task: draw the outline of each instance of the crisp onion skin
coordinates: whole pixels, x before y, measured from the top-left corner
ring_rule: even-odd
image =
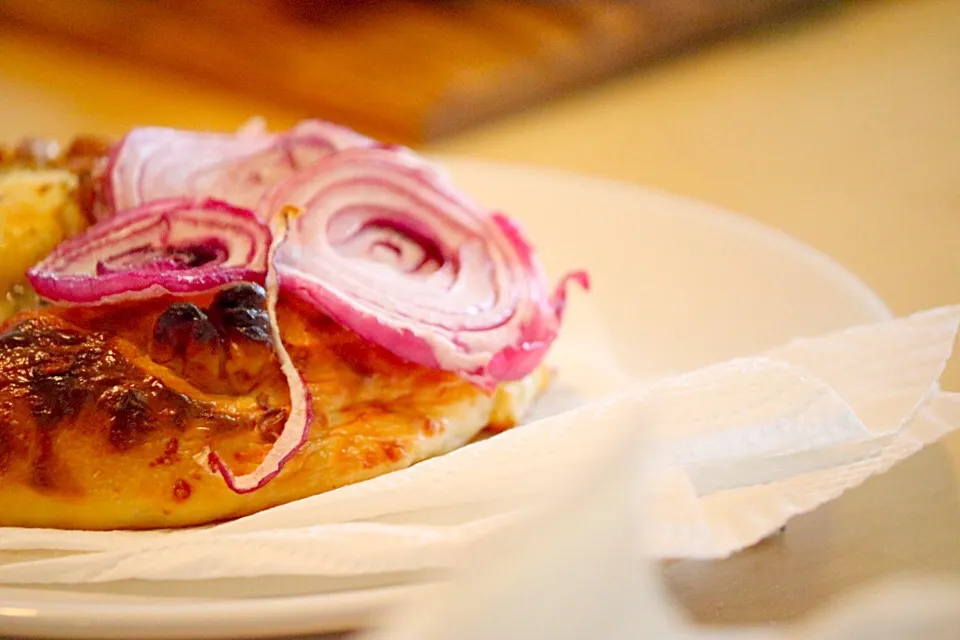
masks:
[[[262,220],[269,220],[287,204],[304,210],[278,257],[281,286],[374,343],[414,363],[450,371],[490,392],[499,381],[521,379],[540,364],[559,332],[567,282],[589,285],[585,274],[573,273],[552,294],[535,252],[514,220],[482,207],[451,185],[437,169],[409,149],[381,144],[332,124],[307,120],[286,132],[270,135],[256,125],[231,136],[155,128],[133,129],[110,156],[102,190],[114,208],[160,196],[218,195],[256,210]]]
[[[97,304],[169,294],[181,295],[205,291],[241,281],[262,282],[266,269],[267,250],[270,244],[270,232],[250,210],[239,208],[224,202],[208,199],[170,198],[128,210],[99,223],[61,244],[43,261],[29,270],[26,276],[37,293],[49,301],[61,304]]]
[[[313,417],[311,393],[302,373],[298,370],[282,341],[277,313],[277,305],[280,288],[279,279],[275,264],[276,252],[286,238],[289,225],[301,212],[293,207],[285,207],[278,212],[271,225],[272,239],[267,257],[266,292],[266,310],[269,321],[270,338],[286,382],[290,399],[290,411],[272,447],[255,470],[238,476],[216,451],[211,451],[208,458],[209,465],[219,472],[230,489],[241,494],[256,491],[272,480],[307,441]]]
[[[377,144],[373,140],[342,126],[319,120],[305,120],[284,133],[269,133],[255,127],[245,127],[236,134],[191,131],[160,127],[134,128],[112,148],[101,170],[94,211],[97,218],[105,218],[127,209],[170,197],[211,198],[228,201],[235,206],[252,209],[256,208],[264,192],[283,179],[326,155],[343,149]]]
[[[489,212],[458,191],[432,166],[412,155],[383,148],[356,148],[327,156],[279,185],[262,203],[260,212],[274,210],[286,202],[304,210],[278,257],[284,287],[367,339],[413,362],[454,372],[489,391],[500,381],[521,379],[537,368],[559,331],[567,282],[589,283],[584,273],[563,280],[558,291],[551,293],[541,264],[517,223],[500,213]]]

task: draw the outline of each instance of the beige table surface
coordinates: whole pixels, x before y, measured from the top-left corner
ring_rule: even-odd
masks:
[[[805,21],[763,31],[674,59],[434,145],[431,150],[553,166],[650,185],[714,202],[786,231],[836,258],[872,286],[898,314],[960,301],[960,0],[918,0],[911,2],[844,2]],[[667,581],[697,619],[710,623],[764,622],[791,618],[852,587],[899,571],[934,570],[960,573],[960,433],[815,512],[792,522],[785,535],[722,563],[679,562],[664,568]],[[135,124],[158,123],[187,127],[228,128],[259,112],[280,127],[303,115],[87,54],[70,54],[49,42],[0,31],[0,141],[31,133],[67,137],[77,131],[117,133]],[[960,367],[951,368],[946,386],[960,389]]]

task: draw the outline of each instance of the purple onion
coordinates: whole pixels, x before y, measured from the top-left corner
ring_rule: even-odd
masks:
[[[60,244],[49,257],[28,271],[28,279],[39,295],[48,300],[64,304],[94,304],[157,296],[162,294],[185,295],[216,289],[231,283],[243,281],[264,282],[271,233],[252,211],[214,200],[166,199],[123,212],[91,227],[87,231]]]

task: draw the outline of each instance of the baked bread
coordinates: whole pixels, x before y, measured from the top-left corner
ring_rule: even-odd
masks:
[[[0,283],[0,465],[0,526],[100,530],[187,527],[236,518],[403,468],[464,445],[484,430],[497,431],[517,425],[550,381],[542,360],[559,332],[569,282],[589,286],[585,272],[568,273],[551,292],[533,249],[514,220],[472,202],[446,182],[445,176],[409,150],[379,143],[332,123],[305,121],[283,133],[270,133],[254,122],[234,134],[135,128],[115,145],[79,138],[64,152],[41,141],[0,152],[0,250],[7,256]],[[31,299],[26,277],[44,301]]]
[[[286,385],[266,330],[262,288],[242,283],[216,295],[186,300],[169,298],[96,307],[21,312],[0,327],[0,526],[45,527],[69,529],[141,529],[197,525],[233,518],[383,474],[463,446],[486,427],[505,428],[519,420],[549,381],[545,368],[489,394],[451,373],[407,363],[293,299],[281,298],[277,313],[284,344],[311,389],[314,418],[308,441],[273,480],[253,493],[237,494],[206,464],[209,451],[216,451],[238,472],[254,468],[268,451],[290,408]]]

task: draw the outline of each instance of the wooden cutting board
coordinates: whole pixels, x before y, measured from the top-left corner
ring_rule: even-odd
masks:
[[[171,68],[231,88],[292,104],[315,116],[339,121],[386,140],[414,145],[535,102],[695,41],[818,0],[246,0],[0,0],[0,28],[39,29],[141,64]]]

